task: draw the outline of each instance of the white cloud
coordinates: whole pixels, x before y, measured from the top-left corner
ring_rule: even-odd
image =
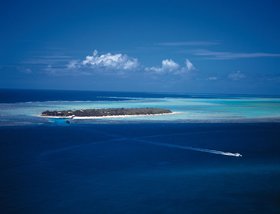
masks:
[[[159,43],[156,45],[163,46],[203,46],[218,45],[219,43],[220,42],[206,41],[181,41],[177,42],[165,42]]]
[[[191,71],[196,69],[192,62],[188,59],[186,59],[186,67],[188,71]]]
[[[77,60],[72,60],[67,64],[67,68],[70,69],[72,69],[80,67],[79,61]]]
[[[93,51],[93,55],[87,56],[86,57],[80,64],[80,65],[85,67],[89,67],[93,69],[118,70],[132,70],[136,69],[139,65],[138,61],[136,58],[132,58],[124,54],[114,54],[108,53],[100,55],[99,56],[97,50]],[[78,64],[74,66],[75,68]],[[70,64],[73,65],[75,64]]]
[[[235,81],[240,80],[246,78],[246,76],[242,73],[239,71],[235,71],[237,72],[234,72],[228,75],[228,78]]]
[[[160,74],[167,73],[178,74],[182,74],[196,69],[193,64],[192,64],[190,60],[186,59],[186,63],[183,67],[181,66],[177,63],[171,59],[164,59],[166,60],[162,60],[161,67],[153,67],[155,66],[150,67],[146,67],[145,70],[146,71],[152,72]]]
[[[181,66],[181,65],[171,59],[166,59],[162,60],[161,65],[157,66],[145,67],[140,65],[137,58],[133,58],[124,54],[119,53],[117,54],[108,53],[102,54],[98,54],[97,50],[95,50],[92,55],[89,55],[84,58],[84,60],[72,60],[67,63],[64,67],[64,73],[67,72],[74,75],[83,74],[89,75],[95,72],[101,72],[109,71],[105,73],[110,74],[111,72],[122,75],[128,74],[131,71],[143,71],[149,72],[155,74],[172,74],[176,75],[185,74],[196,69],[192,62],[188,59],[185,60],[185,64]],[[60,68],[55,71],[61,71]],[[50,70],[50,68],[47,69]]]
[[[166,60],[162,60],[162,64],[161,67],[148,67],[144,69],[147,71],[151,71],[157,73],[163,73],[172,72],[178,70],[179,66],[180,68],[179,64],[178,64],[171,59],[164,59]]]
[[[207,78],[209,81],[215,81],[219,79],[215,76],[212,76]]]
[[[177,63],[170,59],[165,59],[167,60],[163,60],[162,63],[162,67],[164,70],[168,70],[172,71],[178,69],[180,67]]]
[[[196,50],[192,52],[194,55],[199,56],[207,57],[208,59],[217,60],[232,60],[236,59],[253,58],[274,57],[280,57],[280,53],[276,53],[258,52],[247,53],[245,52],[224,52],[220,51],[202,50]]]

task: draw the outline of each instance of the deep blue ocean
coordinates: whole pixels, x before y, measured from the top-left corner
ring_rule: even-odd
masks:
[[[280,214],[280,123],[276,122],[242,123],[192,123],[160,122],[147,123],[143,122],[111,123],[102,123],[61,125],[51,123],[47,124],[19,125],[0,126],[0,213],[25,213],[29,214],[48,213],[137,213],[186,213],[194,214],[217,213]],[[102,101],[130,99],[140,97],[151,98],[166,97],[216,97],[220,95],[183,95],[136,93],[64,91],[12,90],[0,90],[0,103],[9,103],[43,101],[81,100]],[[184,146],[198,148],[209,148],[221,151],[239,152],[243,157],[235,157],[183,149]],[[178,147],[165,146],[175,143]],[[231,97],[224,94],[223,98]]]

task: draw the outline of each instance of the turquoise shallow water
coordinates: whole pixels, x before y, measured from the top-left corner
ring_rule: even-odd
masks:
[[[21,122],[42,123],[50,121],[39,117],[42,111],[49,110],[86,109],[91,108],[130,108],[153,107],[166,108],[172,110],[174,114],[151,116],[139,116],[115,118],[106,118],[98,119],[103,122],[110,121],[171,121],[189,122],[191,121],[198,122],[204,121],[219,122],[223,121],[254,120],[259,120],[263,121],[268,120],[279,120],[280,116],[280,98],[229,98],[172,98],[131,98],[130,100],[106,101],[55,101],[33,102],[9,103],[0,103],[0,118],[1,124],[5,124],[5,121],[12,122],[14,121]],[[83,120],[78,122],[95,122],[98,120]]]

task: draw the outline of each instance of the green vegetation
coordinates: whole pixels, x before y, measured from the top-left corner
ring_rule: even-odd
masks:
[[[106,109],[88,109],[74,110],[50,111],[46,111],[42,112],[41,116],[47,116],[68,117],[75,116],[82,117],[90,117],[90,116],[94,117],[111,116],[132,115],[148,115],[157,114],[172,113],[172,111],[167,109],[155,108],[110,108]]]

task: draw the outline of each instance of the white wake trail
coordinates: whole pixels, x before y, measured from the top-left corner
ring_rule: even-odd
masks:
[[[182,149],[195,151],[209,153],[220,155],[230,156],[235,157],[241,157],[243,156],[239,153],[225,152],[217,150],[208,149],[200,148],[185,146],[178,145],[174,144],[162,143],[155,142],[143,140],[137,140],[137,141],[151,144],[159,146],[163,146],[168,147]]]

